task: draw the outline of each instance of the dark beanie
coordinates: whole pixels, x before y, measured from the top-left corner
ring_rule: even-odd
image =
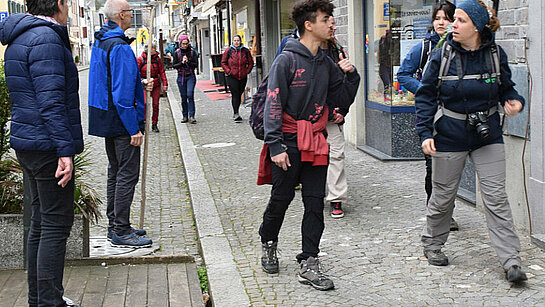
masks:
[[[475,25],[478,31],[482,32],[485,27],[488,23],[490,19],[487,9],[482,6],[478,1],[474,0],[458,0],[456,5],[457,5],[456,9],[461,9],[468,15]]]

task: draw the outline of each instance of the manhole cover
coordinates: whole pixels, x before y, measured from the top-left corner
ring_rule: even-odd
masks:
[[[214,143],[210,144],[202,145],[203,148],[216,148],[227,147],[236,145],[236,143]]]

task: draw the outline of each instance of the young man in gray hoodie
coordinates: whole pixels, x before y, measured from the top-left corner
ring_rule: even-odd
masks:
[[[269,73],[268,92],[265,104],[264,121],[265,141],[264,152],[269,154],[271,164],[270,177],[273,185],[271,195],[259,232],[261,237],[263,254],[262,259],[263,270],[268,273],[278,273],[279,267],[276,252],[279,232],[287,209],[294,196],[294,187],[300,182],[302,186],[302,196],[305,209],[302,225],[302,252],[296,256],[300,264],[299,281],[320,290],[327,290],[335,288],[333,282],[321,273],[318,260],[319,244],[324,228],[324,220],[323,213],[329,148],[326,141],[327,133],[325,128],[327,124],[329,112],[338,107],[349,107],[355,97],[361,78],[348,59],[342,59],[336,65],[319,46],[331,37],[333,33],[332,15],[334,7],[328,0],[298,0],[293,7],[292,18],[297,25],[300,39],[289,39],[283,52],[275,59]]]

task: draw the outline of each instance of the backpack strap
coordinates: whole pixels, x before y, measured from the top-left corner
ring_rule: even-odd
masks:
[[[428,39],[424,39],[422,42],[422,47],[420,60],[419,65],[419,69],[422,70],[425,66],[427,64],[429,57],[431,53],[431,41]]]
[[[499,51],[497,46],[495,43],[490,46],[490,58],[491,62],[489,66],[489,68],[492,73],[492,78],[495,78],[498,85],[501,85],[501,75],[500,60]]]

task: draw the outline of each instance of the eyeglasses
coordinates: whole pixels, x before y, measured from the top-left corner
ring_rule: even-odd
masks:
[[[181,43],[181,45],[189,45],[189,43]]]

